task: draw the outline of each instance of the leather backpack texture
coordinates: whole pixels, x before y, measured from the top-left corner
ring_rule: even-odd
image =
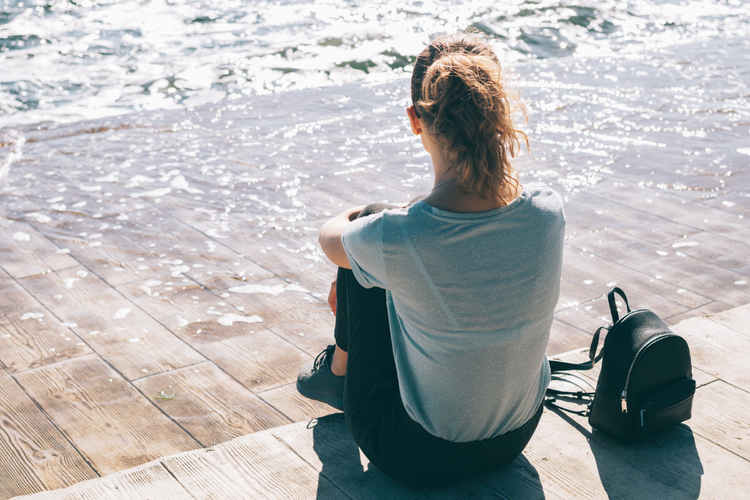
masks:
[[[689,347],[684,339],[671,331],[655,313],[647,309],[631,310],[624,292],[618,287],[609,292],[608,297],[613,323],[608,332],[600,356],[595,358],[600,328],[595,334],[589,354],[590,362],[577,365],[553,361],[549,362],[553,372],[575,369],[592,369],[596,360],[601,359],[601,369],[595,393],[565,393],[549,389],[547,401],[554,402],[556,396],[594,396],[586,412],[592,427],[608,434],[622,443],[629,443],[641,438],[646,438],[690,418],[695,389]],[[620,295],[625,303],[628,313],[620,318],[616,307],[615,294]]]

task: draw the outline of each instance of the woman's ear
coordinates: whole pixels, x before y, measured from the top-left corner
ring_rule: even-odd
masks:
[[[414,106],[407,106],[407,113],[410,123],[412,131],[415,135],[422,135],[422,128],[421,123],[416,113]]]

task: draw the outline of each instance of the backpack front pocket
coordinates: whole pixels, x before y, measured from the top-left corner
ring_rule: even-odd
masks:
[[[692,403],[696,388],[695,380],[691,378],[686,378],[677,382],[640,396],[638,406],[639,410],[637,430],[640,437],[649,437],[667,428],[691,418]]]

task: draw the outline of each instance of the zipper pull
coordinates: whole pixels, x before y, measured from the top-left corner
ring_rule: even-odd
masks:
[[[640,412],[640,421],[641,427],[644,427],[644,409],[641,409]]]
[[[621,395],[621,408],[623,413],[627,413],[627,390],[623,390],[622,394]]]

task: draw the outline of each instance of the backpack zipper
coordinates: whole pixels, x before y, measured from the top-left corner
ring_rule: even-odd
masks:
[[[664,338],[673,336],[677,337],[678,335],[671,333],[662,333],[648,339],[638,350],[629,368],[624,387],[624,389],[621,394],[621,408],[623,414],[628,412],[627,398],[628,394],[628,388],[633,368],[637,363],[638,359],[648,346]]]

